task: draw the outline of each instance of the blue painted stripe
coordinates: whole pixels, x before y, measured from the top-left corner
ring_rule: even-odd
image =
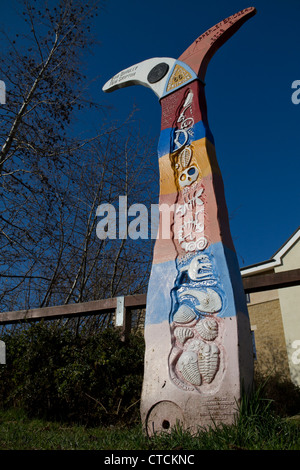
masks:
[[[146,311],[145,324],[157,324],[169,319],[171,308],[171,297],[170,293],[175,284],[177,276],[177,270],[175,261],[171,260],[163,263],[153,264],[148,286]]]
[[[176,128],[169,128],[162,130],[160,136],[158,144],[158,159],[165,155],[173,152],[180,146],[174,143],[176,136],[175,132]],[[206,137],[214,146],[214,139],[212,134],[210,130],[202,121],[198,121],[193,127],[190,134],[188,134],[188,139],[183,148],[189,145],[193,142],[201,139]],[[185,141],[185,137],[183,133],[179,136],[179,143],[183,143]]]
[[[248,315],[245,295],[236,254],[235,252],[224,246],[221,241],[210,246],[201,253],[208,255],[214,267],[215,277],[217,281],[216,285],[211,287],[221,295],[222,301],[222,310],[216,314],[219,317],[231,317],[235,316],[237,311],[242,312]],[[148,288],[146,314],[145,325],[150,324],[158,324],[165,321],[170,321],[174,312],[182,301],[178,296],[177,292],[178,288],[183,293],[185,288],[195,288],[199,289],[200,286],[192,282],[183,284],[179,284],[177,276],[178,273],[175,260],[153,265]],[[190,306],[193,308],[196,303],[191,297]]]

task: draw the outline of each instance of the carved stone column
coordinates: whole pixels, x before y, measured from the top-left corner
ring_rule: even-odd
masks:
[[[195,432],[199,426],[205,426],[215,423],[233,423],[243,388],[247,391],[251,388],[253,377],[253,357],[250,327],[244,291],[236,255],[230,232],[222,178],[215,152],[214,140],[208,125],[204,85],[204,79],[207,65],[214,52],[249,18],[255,14],[255,8],[247,8],[219,23],[198,38],[177,60],[168,58],[152,59],[136,65],[117,75],[105,85],[104,90],[109,91],[133,84],[143,84],[153,89],[160,98],[162,113],[160,138],[158,148],[160,179],[160,225],[153,256],[153,264],[148,288],[145,327],[145,341],[146,345],[144,378],[141,402],[141,416],[147,434],[169,430],[178,422],[185,428]]]

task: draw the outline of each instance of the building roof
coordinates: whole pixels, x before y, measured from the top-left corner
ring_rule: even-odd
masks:
[[[270,270],[278,266],[282,265],[282,258],[290,249],[300,238],[300,225],[297,229],[283,245],[276,251],[272,257],[268,260],[251,265],[241,268],[240,271],[242,276],[247,276],[252,275],[266,271]]]

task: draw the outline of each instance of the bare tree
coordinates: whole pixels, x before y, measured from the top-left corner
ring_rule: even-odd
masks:
[[[55,225],[55,257],[52,246],[50,251],[53,257],[47,278],[51,276],[51,281],[47,283],[47,291],[43,290],[44,297],[38,302],[42,306],[56,303],[80,302],[119,295],[146,291],[151,260],[152,240],[110,239],[98,239],[96,232],[97,219],[96,208],[103,202],[112,204],[118,213],[120,195],[127,197],[128,205],[142,201],[149,207],[153,199],[156,175],[152,168],[151,157],[154,153],[151,147],[138,135],[123,136],[114,132],[101,137],[101,145],[90,144],[84,155],[84,163],[80,171],[73,167],[68,177],[71,186],[64,194],[60,194],[60,199],[57,203],[57,217]],[[128,150],[129,139],[131,143]]]
[[[5,81],[7,89],[7,104],[0,107],[0,249],[0,298],[2,311],[72,302],[78,302],[125,293],[145,291],[150,264],[151,242],[142,244],[129,240],[99,240],[96,235],[96,208],[102,202],[117,203],[119,195],[128,195],[128,202],[153,202],[151,181],[155,176],[156,166],[150,161],[154,154],[152,143],[142,138],[137,129],[128,123],[122,126],[101,124],[101,107],[87,99],[85,91],[87,79],[81,72],[81,60],[93,43],[91,24],[100,7],[98,1],[67,0],[55,2],[54,7],[34,0],[22,0],[24,25],[24,30],[11,39],[2,31],[8,51],[0,59],[0,77]],[[99,122],[99,129],[85,138],[77,135],[74,121],[92,109]]]

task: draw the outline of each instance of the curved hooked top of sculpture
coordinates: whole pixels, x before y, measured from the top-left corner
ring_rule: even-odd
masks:
[[[178,60],[166,57],[149,59],[134,65],[120,72],[110,79],[103,87],[103,92],[111,92],[117,89],[138,84],[151,88],[160,99],[170,93],[191,81],[197,78],[204,82],[206,70],[209,62],[216,51],[250,18],[255,15],[256,11],[255,7],[249,7],[223,20],[208,30],[196,39],[181,55]],[[176,71],[176,65],[179,75],[183,76],[182,80],[176,81],[176,86],[170,86],[170,82]]]
[[[238,29],[250,18],[256,14],[256,9],[253,7],[249,7],[221,21],[197,38],[181,55],[178,60],[179,60],[190,66],[197,75],[200,80],[204,81],[207,67],[210,60],[214,54]]]

